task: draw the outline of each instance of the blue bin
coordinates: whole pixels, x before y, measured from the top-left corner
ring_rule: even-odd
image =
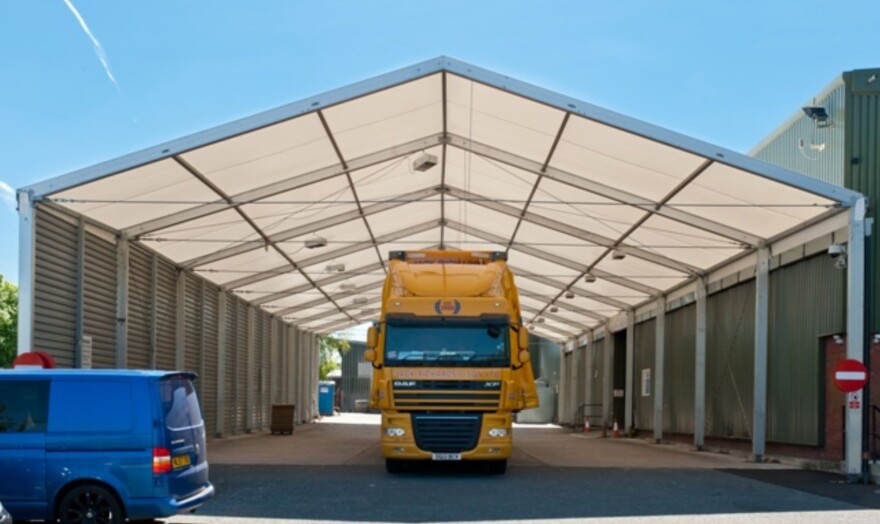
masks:
[[[321,381],[319,384],[319,393],[318,398],[319,402],[319,413],[322,415],[330,416],[334,415],[335,383],[331,381]]]

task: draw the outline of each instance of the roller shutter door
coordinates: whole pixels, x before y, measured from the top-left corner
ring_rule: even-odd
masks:
[[[218,374],[218,289],[206,283],[203,304],[204,348],[203,373],[199,380],[201,391],[200,398],[204,417],[206,424],[206,432],[209,437],[215,436],[217,425],[217,396]]]
[[[70,222],[38,206],[36,214],[35,235],[34,332],[34,348],[48,352],[54,357],[58,366],[64,368],[73,368],[75,361],[77,270],[77,226]]]
[[[172,264],[160,258],[158,262],[156,294],[156,337],[157,341],[156,354],[156,368],[162,370],[176,370],[176,318],[177,310],[176,285],[177,271]]]
[[[116,368],[116,306],[117,292],[116,288],[117,278],[116,246],[87,231],[85,237],[86,242],[85,257],[83,312],[83,335],[92,337],[92,368]]]
[[[132,242],[130,246],[129,259],[129,288],[127,366],[132,369],[149,369],[151,365],[151,324],[153,303],[152,288],[152,254],[144,248]]]

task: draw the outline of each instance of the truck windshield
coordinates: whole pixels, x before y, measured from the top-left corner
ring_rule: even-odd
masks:
[[[509,328],[507,323],[502,321],[389,321],[386,327],[384,363],[388,366],[461,366],[484,367],[504,367],[510,364],[508,337]]]

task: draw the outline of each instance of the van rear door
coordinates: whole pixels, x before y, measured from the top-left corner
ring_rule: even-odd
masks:
[[[162,410],[165,441],[171,457],[171,471],[169,475],[169,494],[177,499],[181,499],[203,488],[208,481],[208,467],[206,451],[205,429],[196,392],[192,381],[193,375],[185,374],[174,374],[161,378],[158,383]]]

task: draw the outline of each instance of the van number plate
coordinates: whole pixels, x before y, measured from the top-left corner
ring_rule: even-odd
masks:
[[[172,457],[172,465],[174,469],[182,468],[191,465],[191,460],[190,455],[186,454]]]
[[[461,453],[433,453],[433,461],[461,461]]]

